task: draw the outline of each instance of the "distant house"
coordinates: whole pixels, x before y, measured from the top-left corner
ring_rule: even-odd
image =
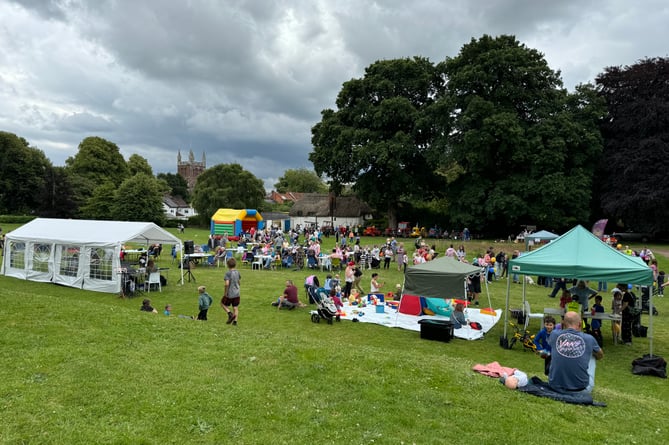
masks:
[[[329,194],[322,194],[311,193],[307,194],[303,194],[302,198],[295,202],[289,213],[292,227],[299,225],[302,227],[311,225],[326,226],[331,224],[336,227],[341,226],[348,226],[363,225],[365,220],[371,218],[372,210],[370,206],[356,197],[336,197],[331,200]]]
[[[290,229],[290,217],[288,213],[284,212],[275,212],[263,211],[262,214],[263,217],[266,222],[266,227],[271,228],[273,227],[281,229],[282,231],[286,231]]]
[[[272,190],[269,197],[270,200],[278,204],[283,204],[286,202],[296,202],[303,197],[304,193],[298,192],[287,192],[283,193]]]
[[[186,220],[192,216],[198,215],[194,208],[193,208],[180,197],[175,197],[168,195],[163,195],[163,209],[166,216],[170,219]]]

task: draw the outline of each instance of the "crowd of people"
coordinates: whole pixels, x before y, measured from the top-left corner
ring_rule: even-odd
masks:
[[[317,269],[326,274],[323,288],[339,310],[346,301],[358,301],[362,295],[384,293],[386,297],[399,300],[402,293],[402,284],[389,287],[381,275],[395,263],[398,271],[403,272],[410,265],[422,264],[443,255],[433,246],[418,238],[413,249],[407,249],[404,243],[391,237],[380,243],[363,245],[355,232],[337,232],[337,244],[326,252],[321,249],[322,233],[316,230],[282,232],[273,228],[242,234],[238,245],[246,248],[249,243],[251,254],[270,256],[273,262],[278,259],[284,267],[310,272],[304,281],[305,297],[301,298],[299,289],[293,279],[287,279],[284,286],[271,300],[271,304],[279,310],[292,310],[305,307],[313,301],[308,291],[310,287],[321,287]],[[545,315],[541,329],[534,338],[537,350],[544,360],[544,371],[552,388],[566,393],[591,392],[594,385],[595,360],[603,358],[602,320],[588,316],[607,312],[602,292],[607,291],[607,283],[598,283],[596,291],[585,281],[559,277],[538,277],[538,284],[551,288],[550,298],[560,297],[559,304],[564,314],[560,320],[551,315]],[[468,278],[468,297],[476,306],[481,290],[481,284],[504,278],[520,283],[520,277],[509,272],[509,261],[521,255],[515,248],[509,252],[490,246],[484,253],[469,256],[464,244],[451,244],[445,249],[444,256],[482,267],[483,273]],[[236,268],[236,259],[227,254],[227,241],[217,242],[213,237],[210,242],[215,251],[215,258],[226,262],[228,269],[224,275],[225,289],[221,302],[222,309],[227,313],[227,324],[237,325],[239,311],[241,275]],[[615,341],[630,345],[632,341],[632,326],[636,297],[631,286],[619,282],[611,292],[610,312],[621,317],[611,322]],[[650,249],[645,248],[638,252],[632,251],[628,254],[640,256],[652,269],[660,294],[666,282],[664,272],[660,271]],[[203,285],[198,290],[198,320],[205,321],[213,300]],[[451,318],[457,329],[469,324],[464,305],[459,303],[454,306]],[[528,381],[521,376],[508,376],[508,386],[521,385]],[[142,311],[157,312],[146,299],[142,307]],[[326,254],[329,259],[326,273],[319,258]],[[171,307],[167,305],[164,314],[171,315]],[[302,234],[305,241],[297,242]]]

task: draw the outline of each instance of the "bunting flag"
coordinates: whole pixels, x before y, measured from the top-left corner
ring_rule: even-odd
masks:
[[[609,219],[601,219],[596,222],[593,225],[592,229],[592,233],[599,238],[600,238],[604,235],[606,224],[607,226],[608,220]]]

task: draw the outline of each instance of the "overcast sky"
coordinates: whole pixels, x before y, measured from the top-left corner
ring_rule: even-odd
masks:
[[[117,144],[126,159],[134,152],[146,158],[156,172],[175,172],[178,149],[186,159],[191,148],[199,161],[205,152],[208,166],[235,161],[264,181],[269,190],[287,168],[313,167],[309,161],[311,127],[319,121],[321,110],[332,107],[344,81],[364,76],[364,69],[376,60],[423,56],[436,63],[457,54],[464,43],[484,35],[513,34],[521,42],[542,52],[552,69],[561,71],[564,84],[571,92],[578,83],[591,82],[607,66],[632,64],[644,57],[667,57],[669,36],[669,3],[665,0],[377,0],[0,0],[0,130],[15,133],[44,151],[54,165],[63,165],[67,157],[76,154],[78,144],[87,136],[100,136]]]

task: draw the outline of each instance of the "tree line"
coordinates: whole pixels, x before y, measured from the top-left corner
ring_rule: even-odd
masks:
[[[364,77],[345,81],[336,99],[336,109],[323,109],[321,120],[312,129],[312,151],[309,156],[318,174],[327,179],[332,191],[338,192],[349,183],[357,195],[388,215],[389,226],[395,226],[398,215],[415,206],[443,215],[442,224],[493,234],[508,234],[524,223],[559,231],[605,217],[622,227],[655,232],[668,231],[667,187],[662,180],[668,165],[669,133],[669,58],[644,59],[631,66],[606,68],[592,83],[578,85],[572,93],[564,89],[560,74],[549,67],[543,55],[507,35],[493,37],[485,35],[464,45],[456,56],[435,64],[422,57],[377,61],[366,68]]]
[[[620,227],[652,232],[669,232],[668,187],[663,179],[669,162],[669,58],[645,58],[630,66],[605,68],[592,83],[578,85],[572,93],[564,88],[559,73],[551,69],[541,53],[520,43],[514,36],[485,36],[465,44],[457,55],[435,64],[423,57],[377,61],[366,68],[364,77],[344,82],[336,100],[336,109],[323,109],[320,121],[312,127],[312,152],[308,155],[316,173],[305,169],[287,170],[275,186],[278,191],[353,193],[384,214],[391,228],[401,219],[494,234],[509,234],[525,223],[557,231],[607,217]],[[31,214],[50,217],[137,220],[164,223],[162,196],[167,193],[185,198],[206,219],[220,207],[264,209],[264,183],[238,164],[221,164],[206,170],[199,178],[191,197],[185,179],[174,173],[154,175],[148,161],[135,153],[126,162],[115,143],[94,136],[85,138],[63,167],[53,166],[42,151],[12,133],[0,132],[0,214]]]
[[[155,176],[147,160],[136,154],[131,155],[126,162],[117,145],[100,137],[87,137],[79,144],[77,153],[66,160],[65,166],[53,166],[42,150],[31,146],[25,139],[11,133],[0,131],[0,214],[17,214],[65,218],[80,218],[106,220],[149,221],[159,224],[166,223],[161,199],[166,194],[181,197],[194,203],[196,209],[208,217],[212,214],[210,206],[247,205],[261,204],[265,195],[262,182],[236,164],[216,166],[202,173],[191,198],[185,179],[178,174],[162,173]]]

